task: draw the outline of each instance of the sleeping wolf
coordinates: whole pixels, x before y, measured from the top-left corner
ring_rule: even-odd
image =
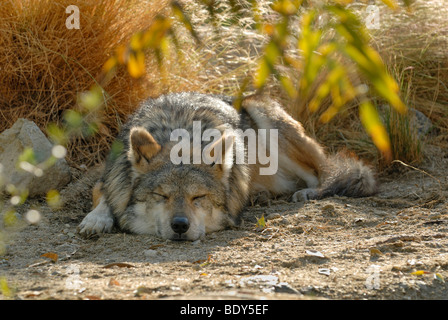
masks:
[[[286,113],[277,102],[265,97],[255,96],[244,98],[239,111],[232,107],[233,99],[229,97],[194,93],[174,93],[145,101],[124,126],[116,140],[124,147],[120,152],[112,152],[108,157],[103,175],[93,190],[94,208],[79,225],[79,232],[86,235],[111,231],[114,225],[123,231],[140,234],[152,234],[166,239],[179,240],[196,240],[207,233],[238,225],[241,220],[241,213],[250,196],[263,192],[273,195],[292,195],[293,202],[326,197],[333,195],[356,197],[368,196],[376,193],[377,185],[372,170],[361,162],[351,157],[340,155],[328,157],[317,142],[305,134],[303,126]],[[254,147],[270,149],[262,153],[254,151]],[[250,132],[263,133],[255,135],[246,134]]]

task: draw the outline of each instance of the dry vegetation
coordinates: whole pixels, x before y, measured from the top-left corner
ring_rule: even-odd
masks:
[[[35,299],[157,299],[161,298],[240,299],[301,299],[305,298],[360,299],[447,299],[448,213],[447,197],[448,139],[448,0],[416,0],[412,12],[381,10],[381,29],[372,31],[372,41],[400,86],[403,99],[408,106],[425,114],[435,126],[424,138],[415,136],[413,119],[389,113],[379,98],[371,97],[382,112],[390,133],[396,158],[417,167],[383,175],[379,196],[360,199],[333,198],[299,204],[277,200],[266,206],[250,206],[244,214],[244,223],[240,228],[209,234],[205,240],[190,242],[168,242],[149,236],[116,233],[85,239],[76,235],[76,228],[91,206],[91,189],[99,174],[99,170],[73,170],[74,180],[61,194],[65,205],[59,210],[53,210],[40,199],[31,199],[16,209],[19,214],[38,207],[42,217],[40,224],[30,225],[23,220],[13,227],[0,230],[0,244],[6,243],[6,253],[0,256],[0,298]],[[157,14],[169,14],[168,0],[76,0],[81,12],[81,30],[67,30],[65,8],[73,2],[66,0],[3,0],[0,6],[0,132],[9,127],[21,116],[34,121],[45,131],[50,122],[62,123],[64,111],[75,108],[78,94],[90,88],[100,76],[102,66],[120,45],[127,43],[135,32],[149,27]],[[102,160],[121,124],[143,98],[173,91],[196,91],[214,93],[236,94],[240,89],[242,80],[252,75],[267,39],[254,28],[253,13],[243,0],[235,0],[243,9],[237,16],[225,1],[220,1],[214,27],[207,9],[193,1],[184,0],[185,7],[202,41],[197,44],[180,24],[176,29],[182,51],[172,47],[161,71],[153,56],[148,56],[145,76],[137,80],[130,77],[125,69],[120,69],[104,88],[106,103],[102,112],[94,115],[100,122],[98,135],[78,138],[69,145],[68,159],[71,166],[94,165]],[[382,168],[382,159],[360,123],[356,102],[350,103],[343,112],[326,124],[318,123],[319,114],[310,114],[306,107],[308,98],[292,101],[273,78],[265,90],[285,105],[294,116],[303,122],[307,130],[332,151],[347,147]],[[381,288],[370,291],[365,284],[371,264],[381,265]],[[277,19],[267,0],[258,2],[263,19]],[[73,267],[78,268],[83,287],[73,290],[66,283],[75,275]],[[361,15],[365,14],[367,1],[355,1],[353,6]],[[267,228],[260,230],[254,226],[260,216],[266,217]],[[284,72],[296,83],[301,75],[284,68]],[[266,276],[278,282],[275,286],[255,280]],[[291,47],[286,54],[298,58],[297,50]],[[307,252],[320,252],[325,258],[310,256]],[[418,152],[424,142],[428,144],[423,153]],[[60,259],[49,260],[49,253]],[[325,99],[324,108],[332,102]]]
[[[446,57],[448,45],[448,22],[446,18],[448,13],[447,2],[443,1],[416,1],[409,12],[392,13],[385,10],[381,11],[382,23],[386,26],[372,32],[373,42],[388,66],[390,71],[400,86],[403,98],[408,107],[418,110],[430,118],[434,126],[431,137],[431,142],[445,145],[447,141],[447,121],[448,109],[446,105],[448,101],[448,66]],[[423,160],[422,143],[415,129],[415,123],[412,119],[400,117],[396,114],[392,113],[388,119],[389,132],[395,146],[394,159],[400,159],[408,163],[417,163]]]
[[[107,1],[86,0],[77,2],[80,12],[80,29],[67,29],[65,23],[68,16],[64,9],[73,2],[64,0],[10,0],[1,3],[0,12],[0,63],[1,67],[0,80],[0,132],[8,128],[21,116],[36,122],[44,131],[51,122],[61,124],[64,110],[76,108],[77,95],[87,90],[94,84],[100,74],[103,65],[114,50],[121,44],[126,43],[135,32],[148,28],[156,15],[165,13],[168,1],[147,1],[127,0]],[[158,95],[164,90],[171,90],[169,86],[161,86],[157,65],[153,59],[147,59],[147,67],[149,71],[143,79],[136,80],[131,78],[125,70],[119,70],[111,81],[104,87],[105,105],[104,111],[99,117],[100,122],[99,134],[93,137],[79,137],[70,144],[68,157],[72,165],[91,165],[100,160],[118,131],[122,121],[133,112],[140,101],[149,95]],[[189,74],[187,69],[178,68],[173,70],[173,78],[179,73]],[[174,91],[177,86],[187,89],[184,83],[172,81]]]
[[[408,107],[420,111],[432,121],[434,127],[431,131],[431,141],[446,146],[448,129],[448,109],[446,105],[448,101],[448,67],[446,58],[448,45],[448,26],[446,1],[415,1],[411,10],[392,11],[384,5],[380,5],[380,30],[371,29],[372,44],[378,50],[401,89],[402,97]],[[206,10],[190,2],[189,7],[193,22],[200,27],[201,36],[205,39],[205,50],[201,48],[200,52],[209,53],[206,60],[206,91],[221,92],[233,94],[238,91],[242,79],[253,71],[257,61],[261,54],[266,38],[253,29],[253,16],[250,11],[237,17],[237,25],[222,24],[217,37],[209,25],[201,25],[207,15]],[[325,99],[319,112],[312,115],[306,107],[311,97],[301,97],[297,100],[292,100],[282,91],[278,82],[272,80],[266,90],[272,95],[281,100],[291,113],[304,124],[308,132],[316,137],[333,152],[345,148],[355,151],[359,156],[369,160],[379,167],[384,168],[385,163],[363,128],[359,121],[357,101],[350,103],[341,114],[325,125],[319,121],[320,114],[332,103],[329,98]],[[416,164],[423,160],[423,152],[424,137],[416,134],[413,112],[406,116],[401,116],[389,108],[383,108],[384,102],[376,97],[371,97],[383,114],[383,118],[391,139],[394,159],[399,159],[408,163]],[[261,2],[260,11],[265,20],[276,20],[276,15],[265,2]],[[367,1],[353,2],[352,7],[362,18],[366,18]],[[227,21],[233,16],[230,8],[222,4],[221,15],[217,16],[220,22]],[[284,72],[296,84],[302,75],[296,70],[289,70],[285,68]],[[285,54],[297,59],[301,54],[292,45]],[[352,71],[353,82],[360,81],[356,72]],[[330,39],[333,34],[329,32],[323,35]],[[351,65],[347,63],[347,69],[353,69]]]
[[[148,1],[126,0],[106,1],[83,0],[78,2],[81,14],[81,30],[69,30],[65,27],[66,9],[70,1],[9,0],[0,8],[0,93],[0,131],[10,127],[18,117],[25,117],[34,121],[44,130],[50,122],[62,123],[64,110],[75,108],[78,95],[94,84],[100,73],[103,64],[119,45],[126,43],[135,32],[148,28],[157,14],[169,13],[168,0]],[[132,79],[125,70],[119,70],[114,78],[104,87],[105,105],[103,113],[95,115],[100,123],[98,135],[79,137],[70,143],[68,157],[72,165],[92,165],[101,161],[121,124],[143,98],[173,91],[196,91],[216,93],[235,94],[240,90],[241,81],[253,72],[267,37],[254,29],[254,17],[249,5],[239,1],[242,10],[236,15],[225,1],[219,3],[214,23],[205,7],[193,1],[184,1],[185,7],[203,43],[197,45],[182,26],[176,29],[182,50],[172,50],[161,72],[154,58],[148,57],[146,75],[141,79]],[[412,12],[393,12],[385,7],[381,10],[381,30],[373,30],[372,40],[387,63],[391,72],[401,86],[404,100],[409,106],[419,110],[431,119],[436,127],[437,137],[433,140],[443,145],[447,142],[448,65],[446,61],[448,26],[443,1],[416,1]],[[377,164],[381,164],[381,158],[359,122],[356,102],[347,106],[346,110],[327,124],[318,123],[319,113],[312,115],[306,109],[307,97],[292,102],[282,91],[279,84],[273,80],[266,90],[284,103],[294,116],[303,122],[309,132],[334,151],[342,147],[350,149]],[[421,159],[419,142],[414,133],[399,128],[409,128],[409,118],[391,117],[391,135],[396,158],[409,162]],[[276,16],[269,6],[268,1],[262,1],[259,8],[262,19],[275,20]],[[367,4],[357,2],[352,6],[363,16]],[[299,72],[284,70],[296,84],[300,76]],[[299,53],[293,47],[286,54],[296,57]],[[323,105],[331,103],[327,98]]]

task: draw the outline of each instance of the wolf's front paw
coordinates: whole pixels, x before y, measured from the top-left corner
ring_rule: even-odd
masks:
[[[78,232],[83,235],[90,235],[98,233],[104,233],[111,232],[114,224],[114,220],[109,207],[102,200],[99,205],[85,217],[78,227]]]
[[[304,202],[308,200],[314,199],[316,198],[318,193],[317,193],[316,189],[308,188],[309,189],[305,189],[297,191],[293,194],[292,199],[293,202]]]

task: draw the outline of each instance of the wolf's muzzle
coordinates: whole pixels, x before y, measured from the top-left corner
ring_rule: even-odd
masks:
[[[180,236],[182,234],[188,231],[190,224],[188,218],[183,216],[179,216],[181,217],[174,217],[171,222],[171,227],[174,232]]]

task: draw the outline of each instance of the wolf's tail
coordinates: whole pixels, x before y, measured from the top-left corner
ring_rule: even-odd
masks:
[[[321,186],[317,191],[316,198],[323,198],[335,195],[351,197],[361,197],[372,196],[378,192],[378,185],[375,174],[371,168],[356,158],[339,153],[339,154],[328,157],[328,167]]]

